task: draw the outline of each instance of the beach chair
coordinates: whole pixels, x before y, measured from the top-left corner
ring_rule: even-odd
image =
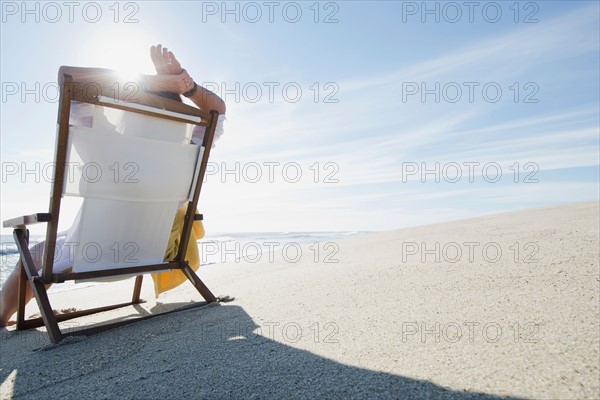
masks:
[[[196,210],[218,118],[216,110],[208,112],[141,90],[139,85],[129,84],[129,90],[115,91],[128,85],[115,86],[115,81],[109,78],[77,80],[62,67],[59,72],[60,96],[54,170],[49,212],[22,216],[3,222],[3,227],[14,227],[14,238],[21,257],[18,310],[16,329],[20,330],[45,326],[52,343],[59,343],[65,336],[93,334],[158,315],[154,314],[78,330],[60,330],[58,322],[139,303],[143,274],[180,269],[208,303],[219,301],[190,267],[185,257],[193,221],[203,218]],[[44,284],[105,279],[126,278],[136,276],[131,302],[55,315]],[[53,272],[62,196],[78,196],[83,198],[77,231],[73,239],[72,270],[58,273]],[[28,225],[47,222],[46,244],[41,275],[36,270],[29,246]],[[189,200],[177,255],[172,261],[163,261],[174,217],[179,204]],[[94,109],[93,126],[85,127],[68,125],[72,101],[91,104]],[[27,283],[31,286],[42,318],[25,319],[25,290]],[[190,145],[191,131],[195,124],[206,128],[202,146]],[[122,173],[116,178],[115,169]]]

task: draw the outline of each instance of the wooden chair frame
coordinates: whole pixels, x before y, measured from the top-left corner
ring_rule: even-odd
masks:
[[[20,256],[19,268],[18,307],[16,330],[22,330],[45,326],[52,344],[60,342],[64,337],[78,335],[90,335],[149,318],[164,314],[160,313],[79,330],[61,331],[58,322],[131,305],[142,303],[140,297],[143,275],[136,276],[131,302],[124,303],[56,315],[51,307],[45,284],[65,282],[69,280],[117,277],[125,275],[150,273],[167,269],[180,269],[208,303],[219,301],[191,268],[185,258],[193,221],[202,218],[196,211],[202,184],[205,174],[219,114],[214,110],[207,112],[176,101],[138,90],[138,86],[134,87],[136,93],[123,93],[115,97],[114,82],[98,80],[91,82],[75,81],[72,76],[59,70],[60,98],[58,116],[58,134],[56,148],[54,177],[48,213],[42,213],[27,215],[5,221],[2,226],[14,228],[13,234]],[[188,205],[178,251],[174,260],[160,264],[85,272],[53,273],[53,267],[61,200],[63,191],[69,134],[69,120],[71,104],[73,100],[189,123],[191,121],[130,107],[124,102],[100,102],[100,96],[118,99],[200,117],[201,121],[195,124],[206,127],[203,143],[204,150],[192,200]],[[46,242],[41,276],[37,272],[29,247],[29,232],[26,226],[41,222],[47,223]],[[31,287],[42,317],[25,320],[25,292],[27,281]]]

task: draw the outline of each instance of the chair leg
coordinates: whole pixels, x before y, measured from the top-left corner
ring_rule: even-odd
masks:
[[[24,266],[21,260],[19,260],[17,267],[19,270],[18,295],[18,301],[17,320],[16,329],[21,330],[26,329],[24,324],[25,320],[25,298],[27,286],[27,281],[28,281]]]
[[[57,343],[61,341],[63,337],[58,325],[56,318],[50,305],[45,285],[41,280],[36,269],[27,244],[26,234],[23,229],[16,228],[14,232],[15,241],[19,250],[21,256],[21,260],[30,285],[38,305],[39,309],[50,339],[52,343]]]
[[[132,299],[132,303],[136,304],[140,303],[140,298],[142,283],[143,279],[143,275],[140,275],[136,277],[133,294]]]
[[[18,293],[18,301],[17,320],[16,329],[21,330],[25,329],[25,315],[27,280],[27,275],[22,261],[22,257],[20,257],[16,266],[19,270]],[[29,230],[25,228],[24,234],[25,242],[28,249],[29,247]]]
[[[208,288],[200,279],[190,267],[187,263],[183,265],[182,271],[186,276],[192,283],[207,302],[216,302],[217,298],[213,294]]]

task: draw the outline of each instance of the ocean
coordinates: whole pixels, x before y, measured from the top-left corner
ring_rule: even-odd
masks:
[[[255,263],[273,256],[276,251],[290,259],[297,257],[301,245],[316,244],[310,247],[315,253],[320,250],[321,258],[335,256],[335,241],[346,237],[370,233],[365,231],[354,231],[348,232],[332,231],[330,232],[264,232],[209,234],[197,243],[201,260],[201,265],[209,265],[227,262],[244,262]],[[0,284],[3,285],[9,275],[14,268],[19,256],[15,242],[12,235],[0,235]],[[50,291],[55,292],[67,290],[73,287],[73,281],[53,286]],[[30,245],[45,240],[45,235],[30,235]],[[96,283],[90,282],[76,284],[79,285],[92,285]]]

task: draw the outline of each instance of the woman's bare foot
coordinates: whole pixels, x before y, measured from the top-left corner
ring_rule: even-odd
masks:
[[[16,321],[12,320],[11,320],[4,322],[5,321],[0,321],[0,328],[2,328],[14,325],[16,324]]]

